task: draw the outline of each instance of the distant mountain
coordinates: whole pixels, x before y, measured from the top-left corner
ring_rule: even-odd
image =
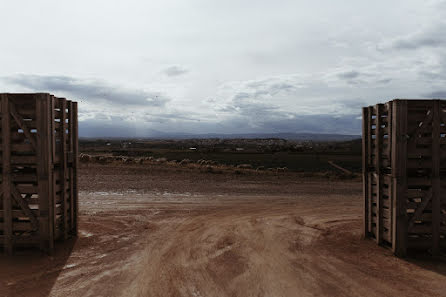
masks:
[[[132,138],[145,139],[203,139],[210,138],[233,139],[254,139],[277,138],[298,141],[348,141],[362,138],[360,135],[327,134],[311,133],[258,133],[236,134],[225,134],[211,133],[207,134],[165,133],[152,130],[151,136],[147,137],[133,137],[129,135],[129,137],[90,137],[93,138],[103,138],[126,139]]]
[[[249,134],[196,134],[170,135],[166,134],[165,137],[170,138],[178,139],[195,138],[219,138],[226,139],[243,138],[247,139],[260,138],[277,138],[290,140],[305,141],[347,141],[361,138],[361,135],[353,135],[331,134],[305,133],[251,133],[253,134],[247,133]]]

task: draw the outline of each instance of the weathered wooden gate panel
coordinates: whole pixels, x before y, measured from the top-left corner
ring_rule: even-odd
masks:
[[[1,160],[2,173],[1,178],[0,229],[0,244],[6,253],[10,254],[15,246],[35,246],[47,251],[52,252],[55,240],[62,240],[77,234],[77,118],[77,103],[45,93],[36,94],[0,94],[1,104]]]
[[[396,255],[405,256],[408,249],[424,249],[429,250],[434,254],[439,254],[441,249],[446,247],[445,237],[446,233],[446,198],[441,194],[445,186],[443,177],[446,173],[446,100],[400,100],[396,99],[387,103],[363,108],[363,160],[364,202],[364,232],[366,236],[374,238],[377,243],[391,247]]]

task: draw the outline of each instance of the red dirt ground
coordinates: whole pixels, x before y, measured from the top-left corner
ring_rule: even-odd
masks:
[[[238,296],[446,296],[446,262],[425,257],[408,260],[398,259],[388,250],[378,246],[370,240],[361,239],[361,183],[357,181],[336,181],[327,179],[304,177],[291,173],[274,174],[249,172],[237,175],[232,173],[214,174],[179,167],[158,165],[106,165],[88,164],[80,169],[80,230],[78,239],[58,245],[54,257],[43,256],[37,251],[18,251],[12,259],[0,255],[0,296]]]

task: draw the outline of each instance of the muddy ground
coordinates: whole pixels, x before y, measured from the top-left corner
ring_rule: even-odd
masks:
[[[243,296],[446,296],[446,262],[421,256],[407,260],[395,258],[390,251],[361,238],[361,184],[359,180],[336,180],[318,177],[306,177],[288,172],[279,174],[248,171],[241,174],[225,173],[206,173],[199,170],[160,165],[109,165],[90,164],[82,166],[79,176],[80,186],[80,226],[79,239],[57,245],[57,253],[51,258],[36,251],[18,251],[12,259],[0,255],[0,296]]]

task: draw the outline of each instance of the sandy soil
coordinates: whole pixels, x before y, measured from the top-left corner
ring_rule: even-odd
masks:
[[[178,167],[130,165],[126,166],[96,165],[89,164],[80,170],[80,237],[57,246],[57,252],[52,258],[35,251],[20,251],[12,258],[0,257],[0,296],[275,296],[446,296],[446,262],[422,257],[405,260],[395,258],[389,250],[376,246],[373,241],[361,239],[361,185],[359,181],[336,181],[324,179],[305,178],[289,173],[277,175],[269,173],[227,174],[210,174]]]

